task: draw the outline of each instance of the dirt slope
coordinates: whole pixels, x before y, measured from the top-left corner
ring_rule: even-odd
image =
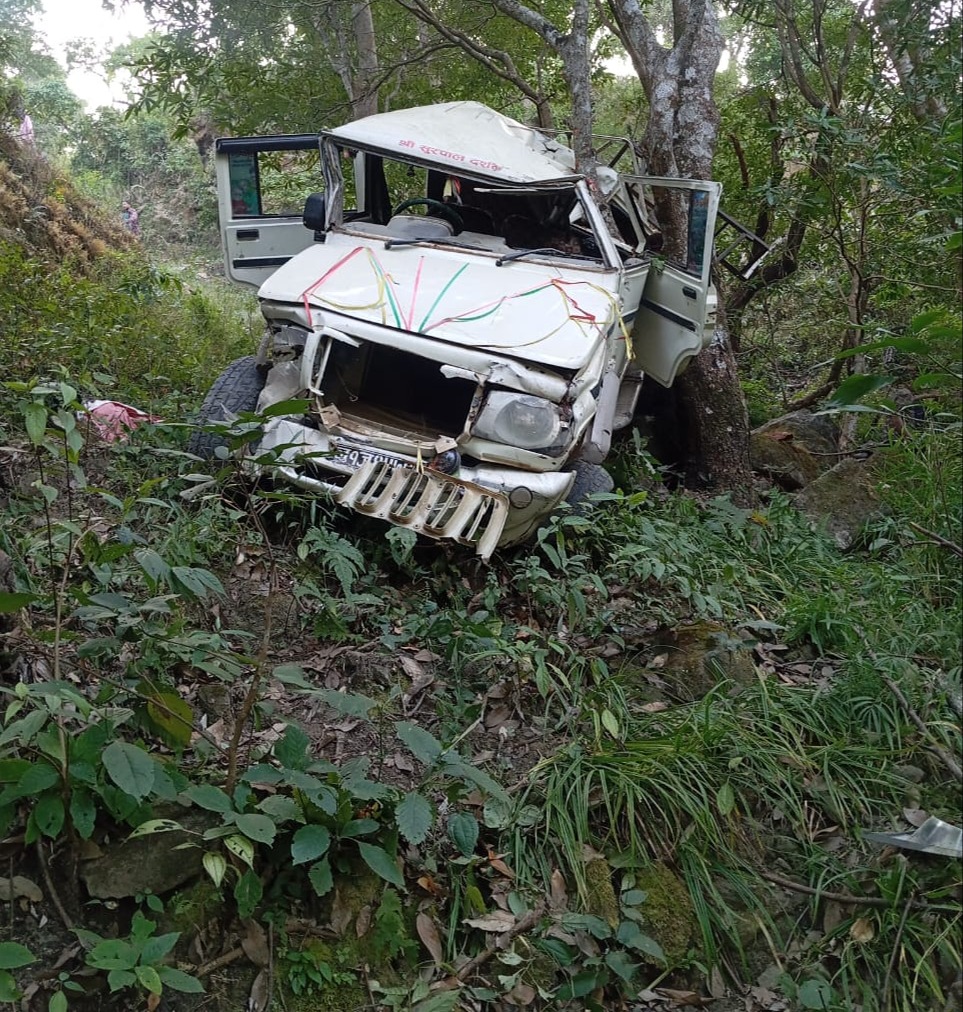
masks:
[[[0,240],[22,245],[31,255],[58,261],[70,260],[82,271],[98,257],[110,251],[129,248],[136,242],[117,221],[112,221],[91,201],[77,192],[70,180],[47,162],[35,149],[4,133],[0,133]]]

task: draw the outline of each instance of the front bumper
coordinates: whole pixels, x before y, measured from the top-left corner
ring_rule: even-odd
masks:
[[[512,468],[481,464],[475,467],[463,467],[458,477],[435,471],[414,460],[388,459],[371,447],[379,459],[364,459],[362,445],[357,463],[351,466],[333,458],[332,438],[326,433],[283,417],[270,422],[258,447],[260,455],[276,451],[278,461],[273,471],[296,487],[329,495],[339,504],[439,540],[452,540],[472,548],[486,561],[497,547],[521,542],[538,527],[569,491],[575,476],[568,472],[531,473]]]

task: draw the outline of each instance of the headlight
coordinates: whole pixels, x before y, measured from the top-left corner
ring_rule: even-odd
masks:
[[[558,407],[548,400],[530,395],[500,391],[494,391],[489,393],[473,427],[476,435],[501,443],[522,448],[531,449],[549,446],[555,442],[560,429],[560,420]]]

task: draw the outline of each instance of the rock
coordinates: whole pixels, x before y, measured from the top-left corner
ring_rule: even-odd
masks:
[[[665,662],[658,674],[675,698],[684,702],[690,702],[705,696],[719,681],[730,680],[739,685],[750,685],[755,679],[755,670],[749,649],[745,647],[722,626],[712,621],[700,621],[675,627],[662,635],[657,648],[665,653]]]
[[[643,918],[640,926],[643,932],[659,944],[665,956],[665,969],[673,969],[684,965],[696,936],[697,926],[692,903],[687,888],[677,875],[664,863],[657,862],[635,873],[635,887],[648,893],[646,899],[639,909]],[[648,962],[650,958],[643,956],[643,961]]]
[[[611,867],[605,857],[597,856],[587,861],[585,867],[586,893],[586,911],[591,914],[607,922],[614,931],[618,927],[620,920],[619,902],[614,890]]]
[[[875,458],[865,459],[845,458],[797,494],[797,507],[833,539],[838,547],[845,550],[852,547],[867,523],[884,515],[885,510],[875,488]]]
[[[174,806],[159,806],[154,817],[171,819],[183,825],[184,830],[158,833],[133,839],[118,840],[103,847],[103,856],[81,863],[80,874],[90,896],[99,899],[118,899],[148,893],[159,895],[169,892],[201,874],[203,849],[197,845],[176,849],[186,843],[198,843],[198,834],[218,823],[217,814],[195,809],[184,809]]]
[[[835,425],[828,417],[815,415],[806,410],[800,410],[770,421],[754,430],[750,437],[750,461],[753,469],[769,478],[789,492],[805,487],[834,465],[837,460],[839,434]]]
[[[924,780],[926,775],[924,770],[917,766],[907,764],[894,767],[894,773],[912,783],[920,783]]]

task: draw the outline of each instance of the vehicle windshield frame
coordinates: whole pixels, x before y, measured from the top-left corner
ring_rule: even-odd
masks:
[[[475,184],[477,193],[529,194],[555,197],[567,191],[573,195],[572,210],[580,209],[578,224],[599,247],[600,258],[567,257],[572,267],[618,268],[621,259],[599,208],[593,199],[583,176],[578,175],[520,183],[510,183],[488,174],[459,167],[457,177]],[[352,222],[344,213],[345,183],[342,165],[353,164],[359,155],[377,157],[388,163],[411,167],[448,176],[455,175],[450,164],[405,151],[389,150],[371,145],[357,145],[336,137],[324,136],[321,148],[322,164],[327,196],[325,212],[327,228],[342,228],[363,231],[363,221]],[[459,243],[458,234],[433,240],[440,244],[471,250],[471,243]]]

